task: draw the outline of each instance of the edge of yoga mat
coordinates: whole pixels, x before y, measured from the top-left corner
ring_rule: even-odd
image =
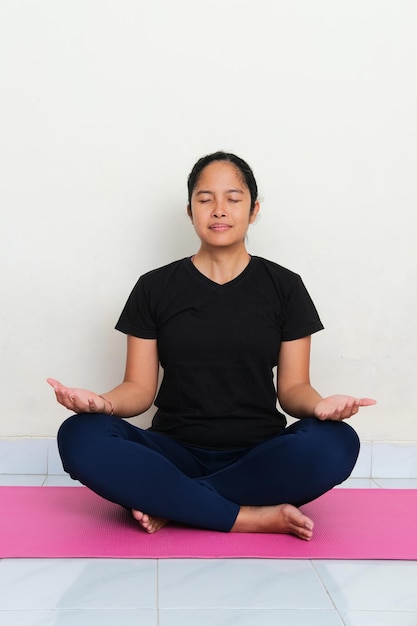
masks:
[[[390,559],[417,560],[417,534],[416,530],[417,490],[349,489],[334,489],[313,502],[303,506],[302,510],[315,521],[313,541],[306,542],[289,535],[223,533],[170,525],[151,535],[143,531],[126,510],[101,498],[85,487],[0,487],[0,558],[247,558],[300,559]]]

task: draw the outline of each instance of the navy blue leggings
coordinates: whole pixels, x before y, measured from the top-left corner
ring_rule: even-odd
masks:
[[[318,497],[347,478],[355,465],[359,451],[359,440],[355,431],[345,422],[322,421],[312,418],[303,419],[286,428],[282,434],[248,449],[220,451],[197,448],[183,444],[157,432],[141,429],[120,418],[101,414],[79,414],[68,418],[62,425],[58,434],[58,444],[64,468],[70,475],[106,499],[131,509],[135,509],[176,522],[216,531],[229,531],[233,526],[241,505],[266,505],[289,503],[299,506]]]

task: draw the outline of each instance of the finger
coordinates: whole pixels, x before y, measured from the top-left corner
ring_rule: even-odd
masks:
[[[55,389],[56,388],[62,385],[61,384],[61,383],[55,379],[52,378],[48,378],[46,382]]]
[[[95,411],[90,411],[90,407],[89,400],[85,401],[80,398],[77,394],[77,393],[73,391],[70,395],[69,397],[72,404],[71,409],[78,413],[86,412],[93,412]]]
[[[62,389],[55,387],[54,390],[56,398],[58,402],[62,403],[65,397],[65,396]]]
[[[53,386],[56,396],[59,402],[63,397],[67,398],[70,394],[71,390],[66,387],[57,381],[56,380],[57,384]]]
[[[69,410],[71,410],[78,413],[85,409],[82,403],[74,389],[64,388],[57,391],[56,393],[58,401]]]
[[[332,411],[330,411],[326,414],[324,419],[326,419],[336,421],[340,420],[341,418],[342,413],[340,409],[338,408],[336,408]]]
[[[359,406],[371,406],[376,404],[377,402],[376,400],[369,398],[363,398],[359,399]]]
[[[354,415],[358,412],[359,408],[359,406],[356,400],[352,399],[352,400],[347,401],[343,410],[341,413],[341,419],[346,419]]]
[[[58,401],[69,410],[75,410],[75,398],[68,390],[64,389],[60,390],[59,389],[56,393]]]
[[[61,396],[57,396],[57,400],[59,403],[60,404],[69,410],[74,410],[73,402],[65,395],[59,395]]]
[[[94,400],[90,398],[88,400],[88,404],[90,412],[94,412],[92,413],[98,412],[98,409],[96,404]]]

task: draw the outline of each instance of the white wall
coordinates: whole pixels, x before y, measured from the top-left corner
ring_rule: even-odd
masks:
[[[313,381],[324,394],[338,392],[375,396],[379,404],[352,420],[363,439],[417,441],[415,375],[417,352],[415,321],[417,311],[415,234],[417,143],[417,3],[412,0],[158,0],[0,0],[0,117],[1,295],[0,318],[1,398],[0,437],[53,436],[67,412],[55,404],[46,376],[104,391],[118,382],[123,373],[125,338],[112,329],[126,298],[139,273],[194,252],[198,244],[185,214],[186,178],[196,158],[215,149],[232,150],[252,163],[264,199],[261,217],[249,234],[249,250],[300,272],[314,299],[327,329],[314,338]]]

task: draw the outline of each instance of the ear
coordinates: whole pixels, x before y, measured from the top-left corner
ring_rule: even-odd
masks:
[[[256,201],[252,212],[250,215],[249,224],[253,224],[255,221],[258,214],[260,210],[260,205],[259,201]]]
[[[191,221],[192,222],[193,222],[193,218],[191,209],[190,205],[187,205],[187,215],[190,217]]]

